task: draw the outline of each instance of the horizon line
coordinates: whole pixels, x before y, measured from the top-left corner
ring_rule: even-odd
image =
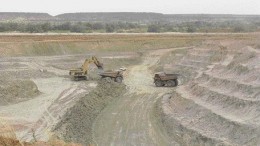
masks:
[[[87,13],[152,13],[156,14],[171,15],[236,15],[249,16],[251,15],[260,16],[260,14],[242,14],[226,13],[169,13],[153,12],[140,12],[130,11],[128,12],[124,11],[126,12],[120,11],[122,12],[117,11],[111,12],[104,12],[100,11],[92,12],[94,11],[90,12],[63,12],[55,15],[51,14],[48,12],[30,12],[14,11],[3,11],[5,12],[0,12],[1,13],[24,13],[35,14],[39,13],[40,14],[47,14],[51,16],[56,16],[64,14],[70,14]]]

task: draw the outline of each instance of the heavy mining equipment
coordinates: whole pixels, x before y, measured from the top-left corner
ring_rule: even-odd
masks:
[[[100,78],[109,78],[114,81],[120,83],[123,81],[123,72],[127,69],[125,68],[120,68],[119,70],[115,70],[105,71],[98,74],[102,77]]]
[[[157,88],[158,87],[166,86],[170,87],[174,87],[178,85],[178,78],[179,74],[168,74],[164,72],[157,72],[159,73],[155,73],[154,78],[154,82]]]
[[[98,75],[102,77],[100,78],[109,78],[116,82],[121,83],[123,80],[123,72],[127,69],[125,68],[121,68],[118,70],[112,70],[104,71],[103,68],[103,64],[94,56],[93,55],[90,59],[86,59],[84,63],[80,68],[72,69],[69,71],[69,75],[73,77],[73,79],[77,81],[81,79],[89,80],[87,79],[89,78],[88,75],[89,66],[92,62],[93,63],[96,65],[99,70],[99,74]]]
[[[77,80],[75,81],[82,79],[88,80],[88,75],[89,65],[92,63],[94,63],[97,67],[99,70],[103,70],[103,64],[94,56],[93,56],[90,58],[85,60],[84,64],[79,68],[73,69],[70,70],[69,73],[70,76],[73,76],[74,80]]]

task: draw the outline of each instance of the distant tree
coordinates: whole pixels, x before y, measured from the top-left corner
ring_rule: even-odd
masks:
[[[19,23],[18,27],[17,25],[17,30],[16,31],[22,32],[26,32],[26,25],[28,24],[24,23]]]
[[[131,23],[127,23],[129,29],[137,28],[137,24]]]
[[[72,26],[71,31],[71,32],[84,33],[86,31],[86,27],[82,22],[78,22],[78,23]]]
[[[100,30],[105,28],[104,24],[100,23],[94,23],[92,26],[93,29],[96,30]]]
[[[196,31],[195,27],[194,27],[190,25],[189,27],[188,25],[187,32],[192,33]]]
[[[235,32],[241,32],[245,31],[245,27],[241,25],[237,25],[239,26],[235,26],[233,30]]]
[[[154,25],[149,25],[148,28],[147,32],[160,32],[160,28],[159,25],[158,25],[152,24]]]
[[[6,23],[1,23],[0,26],[0,32],[3,32],[8,31],[8,25],[7,27]]]
[[[47,32],[51,30],[52,28],[51,29],[51,24],[49,22],[45,22],[47,23],[44,23],[41,25],[43,32]]]
[[[71,22],[66,22],[64,23],[55,25],[54,28],[54,29],[59,30],[71,30],[72,25]]]
[[[32,33],[42,33],[43,31],[41,25],[37,24],[28,23],[26,27],[26,31]]]
[[[122,22],[118,22],[117,25],[118,28],[121,29],[127,29],[128,24],[127,26],[127,24]]]
[[[17,31],[18,29],[19,24],[14,22],[11,22],[7,23],[7,24],[9,28],[9,31]]]
[[[87,23],[83,26],[85,26],[85,32],[89,33],[93,31],[93,24],[89,23]]]
[[[167,24],[166,24],[162,26],[164,28],[162,28],[164,32],[175,32],[177,30],[174,30],[173,25]]]
[[[110,33],[115,31],[115,25],[113,24],[106,24],[106,32]]]

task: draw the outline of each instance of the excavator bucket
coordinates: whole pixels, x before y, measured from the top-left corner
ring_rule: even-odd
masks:
[[[99,62],[97,65],[97,66],[99,70],[103,70],[103,64]]]
[[[96,65],[99,70],[103,70],[103,63],[102,63],[94,56],[93,55],[92,60],[93,60],[95,65]]]

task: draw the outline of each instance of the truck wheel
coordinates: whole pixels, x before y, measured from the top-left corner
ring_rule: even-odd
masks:
[[[160,80],[156,80],[155,83],[156,87],[160,87],[164,85],[163,84]]]
[[[115,80],[116,82],[121,83],[122,83],[123,78],[121,77],[116,77]]]
[[[178,86],[179,82],[178,84],[178,79],[173,80],[175,81],[175,86]]]
[[[170,87],[172,87],[176,86],[176,84],[175,80],[170,80],[166,82],[166,85]]]
[[[85,76],[84,79],[88,81],[89,80],[89,76]]]

